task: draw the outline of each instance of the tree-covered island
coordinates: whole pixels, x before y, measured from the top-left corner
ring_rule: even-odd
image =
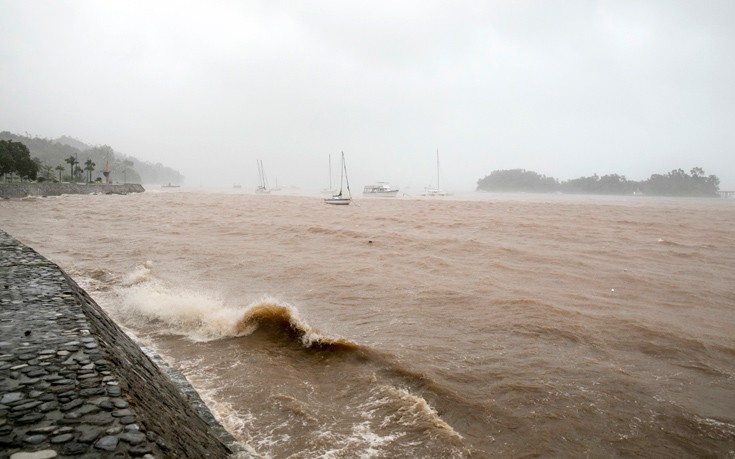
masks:
[[[628,180],[623,176],[616,174],[600,176],[596,175],[563,181],[523,169],[497,170],[477,181],[477,191],[526,192],[557,192],[575,194],[608,194],[623,195],[636,194],[668,196],[717,197],[719,189],[719,179],[714,175],[706,175],[703,169],[699,167],[693,167],[688,175],[683,169],[676,169],[666,174],[653,174],[648,179],[641,181]]]

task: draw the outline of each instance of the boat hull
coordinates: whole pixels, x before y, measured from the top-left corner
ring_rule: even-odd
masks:
[[[365,191],[363,192],[363,196],[368,197],[396,197],[399,191],[400,190],[394,190],[390,191]]]
[[[427,190],[421,195],[424,196],[435,197],[439,197],[448,196],[448,193],[442,190]]]
[[[324,199],[325,204],[340,205],[349,205],[352,199],[348,198],[336,197],[331,197],[333,198],[328,198]]]

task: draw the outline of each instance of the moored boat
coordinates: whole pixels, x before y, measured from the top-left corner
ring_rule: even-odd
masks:
[[[352,198],[348,180],[347,175],[344,153],[342,152],[341,156],[342,158],[340,185],[339,193],[334,195],[329,198],[324,199],[324,203],[335,205],[349,205]],[[347,197],[343,195],[343,183],[346,182]]]
[[[259,184],[255,191],[259,193],[265,194],[270,193],[270,188],[269,190],[267,179],[265,174],[263,165],[262,160],[257,160],[258,171],[259,175]]]
[[[437,187],[425,187],[425,191],[422,194],[422,196],[429,196],[433,197],[442,196],[447,196],[450,194],[440,188],[439,183],[440,178],[439,169],[439,154],[437,149],[436,159],[437,167]]]
[[[375,184],[369,185],[365,185],[363,191],[363,196],[380,197],[394,197],[398,194],[399,190],[398,188],[393,188],[389,183],[385,182],[376,182]]]

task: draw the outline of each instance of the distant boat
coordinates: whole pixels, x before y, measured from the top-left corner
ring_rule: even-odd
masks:
[[[364,196],[377,197],[395,197],[398,193],[400,189],[391,187],[391,185],[386,182],[376,182],[375,184],[369,185],[364,186],[363,193]]]
[[[162,187],[167,188],[176,188],[180,187],[180,185],[174,184],[173,185],[170,181],[167,185],[162,185]]]
[[[341,171],[340,186],[339,193],[334,195],[331,197],[324,200],[326,204],[341,205],[346,205],[350,204],[351,200],[351,193],[347,176],[346,166],[345,161],[344,154],[343,151],[341,155],[342,161]],[[348,195],[348,197],[343,196],[343,183],[346,183],[346,187]]]
[[[264,170],[262,160],[257,160],[258,171],[259,175],[259,184],[256,189],[256,193],[270,193],[270,189],[268,187],[267,179]]]
[[[233,188],[239,189],[243,187],[241,185],[236,183],[237,184],[233,184]]]
[[[437,169],[437,184],[436,188],[426,187],[425,190],[422,194],[422,196],[448,196],[448,193],[441,189],[439,183],[439,159],[438,148],[437,151],[436,157]]]

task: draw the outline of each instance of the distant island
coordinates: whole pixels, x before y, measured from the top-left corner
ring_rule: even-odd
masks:
[[[0,176],[7,180],[50,182],[88,182],[126,184],[184,184],[185,177],[177,171],[159,163],[153,164],[115,151],[108,145],[92,146],[68,136],[51,139],[19,135],[3,130],[0,134]]]
[[[627,180],[624,176],[616,174],[600,176],[596,174],[590,177],[584,177],[563,181],[523,169],[497,170],[477,182],[477,191],[524,192],[557,192],[575,194],[593,194],[626,195],[635,194],[665,196],[718,197],[720,179],[714,175],[706,175],[703,169],[699,167],[693,167],[688,175],[683,169],[676,169],[666,174],[654,174],[646,180],[640,181]]]

